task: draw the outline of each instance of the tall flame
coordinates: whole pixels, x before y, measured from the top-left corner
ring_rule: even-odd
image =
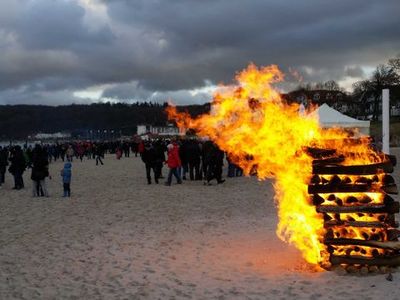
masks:
[[[279,219],[277,234],[281,239],[295,245],[302,252],[304,259],[313,264],[322,263],[325,259],[326,248],[321,239],[325,232],[322,219],[310,202],[307,192],[307,188],[312,172],[312,158],[305,152],[305,146],[330,147],[340,148],[337,141],[346,138],[348,134],[340,130],[324,131],[320,128],[316,117],[306,117],[299,115],[299,105],[286,103],[272,85],[282,80],[284,76],[277,66],[273,65],[259,68],[252,63],[244,70],[236,74],[235,84],[227,86],[220,86],[214,95],[210,114],[202,115],[196,118],[192,118],[186,113],[177,112],[176,107],[170,106],[166,109],[170,119],[174,119],[180,128],[194,128],[199,136],[205,136],[211,139],[223,150],[229,153],[231,159],[243,169],[245,174],[249,174],[256,169],[259,179],[274,178],[275,200],[278,209]],[[372,151],[363,143],[351,152],[372,154],[372,160],[379,159],[374,156]],[[351,160],[357,159],[361,162],[365,159],[366,155],[356,156]],[[371,160],[369,155],[367,161]]]

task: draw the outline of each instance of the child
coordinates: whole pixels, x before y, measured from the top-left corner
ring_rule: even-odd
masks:
[[[70,186],[72,173],[71,171],[72,165],[70,162],[66,162],[64,166],[64,169],[61,170],[61,176],[62,176],[64,192],[63,197],[70,197]]]

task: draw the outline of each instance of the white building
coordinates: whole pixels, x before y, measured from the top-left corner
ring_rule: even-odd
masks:
[[[163,136],[184,135],[185,133],[184,131],[180,131],[179,128],[171,124],[167,125],[169,126],[162,126],[142,125],[137,125],[137,135],[144,135],[149,134]]]
[[[38,133],[31,138],[39,140],[56,139],[61,139],[70,138],[71,136],[71,134],[69,133],[64,133],[58,132],[56,133]]]

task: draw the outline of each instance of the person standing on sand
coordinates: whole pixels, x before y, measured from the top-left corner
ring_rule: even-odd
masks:
[[[182,167],[182,171],[179,175],[181,176],[183,180],[186,180],[186,175],[188,171],[189,167],[188,166],[188,156],[190,155],[188,147],[189,141],[185,139],[183,139],[179,148],[179,155],[181,162]]]
[[[146,173],[147,180],[148,184],[151,184],[151,170],[153,170],[155,183],[158,184],[158,172],[156,168],[156,151],[154,147],[151,143],[152,142],[146,142],[145,145],[144,150],[142,153],[141,158],[144,163],[145,163]]]
[[[94,149],[95,156],[96,160],[96,167],[100,161],[101,165],[105,165],[104,164],[101,158],[103,153],[102,152],[101,146],[98,144],[97,144]]]
[[[165,160],[165,145],[159,140],[158,140],[153,144],[155,151],[155,170],[157,175],[155,176],[159,179],[160,178],[162,178],[162,172],[163,164]]]
[[[63,192],[63,197],[69,197],[71,196],[70,183],[71,183],[72,171],[71,172],[72,164],[69,162],[68,162],[64,164],[64,168],[61,171],[61,175],[63,183],[63,188],[64,194]]]
[[[122,152],[120,147],[117,147],[116,150],[116,159],[119,160],[120,160],[122,156]]]
[[[193,139],[188,142],[187,149],[187,153],[188,151],[187,157],[189,172],[190,179],[191,181],[196,180],[201,180],[200,168],[201,156],[201,150],[199,145],[197,141]]]
[[[222,177],[222,172],[224,153],[217,145],[213,143],[211,148],[210,150],[209,163],[207,171],[206,181],[203,183],[206,185],[211,185],[211,180],[216,179],[218,184],[224,183],[225,181]]]
[[[40,146],[41,145],[36,145],[33,151],[32,162],[32,168],[31,177],[33,185],[32,186],[32,197],[38,197],[42,196],[49,197],[46,185],[45,178],[49,176],[48,165],[49,164],[48,159],[48,155],[46,149]]]
[[[7,148],[2,148],[0,145],[0,189],[3,183],[4,185],[5,180],[5,176],[6,168],[8,165],[8,152]]]
[[[67,150],[66,149],[66,154],[67,160],[68,162],[72,162],[73,161],[74,151],[71,145],[70,144]]]
[[[178,145],[174,142],[172,144],[167,145],[168,153],[167,164],[169,168],[169,172],[168,176],[167,181],[165,184],[166,186],[170,186],[172,181],[172,175],[174,175],[177,180],[177,183],[181,185],[182,181],[180,177],[178,172],[178,168],[181,167],[181,162],[179,156],[179,149]]]
[[[143,155],[142,154],[144,150],[144,143],[142,139],[138,145],[138,151],[139,155]]]
[[[18,190],[24,188],[24,183],[22,175],[26,168],[26,164],[23,152],[20,146],[15,146],[11,153],[11,156],[9,160],[10,162],[9,172],[13,175],[14,179],[14,185],[13,189]]]

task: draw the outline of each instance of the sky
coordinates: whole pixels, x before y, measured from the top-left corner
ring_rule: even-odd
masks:
[[[280,87],[284,92],[299,86],[299,80],[306,82],[318,82],[335,80],[349,91],[353,82],[367,78],[375,67],[400,53],[400,0],[302,0],[81,0],[0,0],[0,104],[31,104],[58,105],[99,102],[128,102],[145,101],[164,102],[170,99],[177,104],[196,104],[210,101],[216,85],[231,83],[235,73],[243,69],[251,62],[260,66],[276,64],[287,74],[285,84]],[[290,75],[298,72],[300,77]]]

